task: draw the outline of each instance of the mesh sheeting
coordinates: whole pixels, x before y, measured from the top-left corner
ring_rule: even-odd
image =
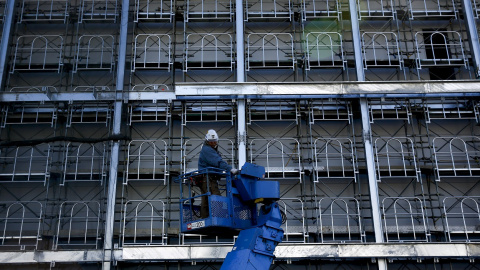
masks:
[[[200,219],[200,206],[196,205],[190,205],[187,204],[183,205],[183,223],[195,221]]]
[[[211,206],[212,216],[214,217],[223,218],[227,218],[229,217],[228,208],[227,202],[214,200],[215,199],[211,198]]]

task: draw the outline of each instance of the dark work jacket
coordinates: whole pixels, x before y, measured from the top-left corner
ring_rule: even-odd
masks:
[[[218,151],[206,143],[205,143],[202,148],[199,156],[198,165],[198,169],[204,169],[208,167],[212,167],[221,169],[226,171],[229,172],[232,168],[228,163],[223,160]]]

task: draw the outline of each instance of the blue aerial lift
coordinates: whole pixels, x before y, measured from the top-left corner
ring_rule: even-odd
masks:
[[[273,254],[277,245],[282,241],[284,232],[281,228],[282,220],[282,215],[277,202],[280,196],[279,182],[263,180],[266,168],[249,163],[245,163],[238,175],[234,176],[227,172],[213,167],[184,174],[179,177],[180,187],[180,212],[181,232],[212,235],[230,235],[240,232],[232,251],[228,253],[221,268],[222,270],[233,269],[251,270],[258,269],[268,270],[274,258]],[[198,195],[194,193],[194,187],[199,185],[203,179],[208,179],[208,174],[214,174],[226,180],[225,191],[225,196],[214,195],[209,192]],[[208,196],[209,216],[205,218],[200,217],[200,203],[202,196]]]

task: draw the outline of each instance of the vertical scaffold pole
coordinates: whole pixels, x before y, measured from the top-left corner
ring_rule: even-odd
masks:
[[[236,0],[236,36],[237,76],[237,82],[245,82],[245,78],[244,39],[244,22],[243,5],[243,1],[239,0]],[[246,102],[244,98],[239,98],[237,102],[237,126],[238,148],[238,163],[240,169],[246,161]]]
[[[4,92],[4,85],[5,71],[7,55],[8,50],[8,46],[12,24],[15,4],[15,0],[7,0],[5,8],[5,14],[3,28],[2,36],[0,46],[0,90]]]
[[[362,120],[362,132],[364,144],[369,187],[373,223],[374,227],[375,239],[378,244],[384,242],[383,235],[380,206],[379,201],[378,184],[376,180],[373,147],[371,140],[371,127],[368,112],[368,104],[366,98],[360,98],[360,104]],[[352,30],[354,49],[356,74],[357,76],[357,81],[365,81],[365,75],[361,50],[361,45],[360,30],[358,16],[357,4],[355,0],[349,0],[350,15]],[[386,270],[387,268],[386,260],[384,259],[377,258],[378,268],[380,270]]]
[[[474,63],[475,70],[475,74],[476,78],[480,78],[480,48],[479,39],[477,31],[476,23],[472,6],[472,0],[462,0],[464,15],[465,19],[466,17],[467,31],[468,39],[470,44],[472,57]]]
[[[106,215],[105,228],[104,251],[104,255],[103,270],[109,270],[113,259],[113,236],[115,216],[115,208],[118,168],[120,141],[113,141],[113,146],[111,152],[110,168],[109,173],[108,191]],[[116,92],[115,102],[114,106],[113,135],[119,135],[121,132],[122,110],[125,70],[126,50],[127,42],[128,20],[129,0],[122,0],[121,14],[120,29],[119,52],[117,69]]]

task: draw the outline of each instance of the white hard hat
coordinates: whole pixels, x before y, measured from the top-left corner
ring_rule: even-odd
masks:
[[[216,141],[214,142],[218,141],[218,136],[215,130],[211,129],[210,129],[205,136],[205,139],[208,141]]]

